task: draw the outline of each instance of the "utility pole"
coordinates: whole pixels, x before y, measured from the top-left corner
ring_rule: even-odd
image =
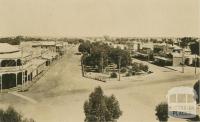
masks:
[[[199,54],[198,58],[199,68],[200,66],[200,39],[199,41]],[[200,73],[199,75],[199,81],[200,79]]]
[[[1,88],[1,94],[2,92],[2,85],[3,87],[2,82],[2,74],[0,74],[0,78]]]
[[[83,63],[84,53],[81,58],[81,62],[82,70],[82,75],[84,78],[84,64]]]
[[[101,53],[101,60],[102,68],[101,66],[102,70],[102,74],[103,72],[103,67],[104,63],[103,58],[103,53]]]
[[[199,97],[198,95],[199,99],[199,104],[200,102],[200,73],[199,75],[199,80],[198,78],[199,88],[199,92],[198,90],[199,94],[198,92]],[[199,67],[200,67],[200,39],[199,41],[199,58],[198,56],[199,61],[198,59]]]
[[[197,72],[197,54],[195,54],[195,63],[194,61],[195,65],[195,76]]]
[[[182,73],[184,73],[184,67],[185,61],[184,58],[185,60],[184,55],[184,48],[182,48]]]
[[[23,64],[23,48],[21,44],[20,43],[21,47],[21,66],[22,78],[22,86],[21,90],[23,91],[24,83],[24,77]]]
[[[150,50],[147,51],[148,55],[148,63],[150,60]]]
[[[121,64],[121,56],[119,56],[118,61],[118,72],[119,78],[118,76],[119,79],[118,80],[120,81],[120,76],[121,78],[120,74]]]

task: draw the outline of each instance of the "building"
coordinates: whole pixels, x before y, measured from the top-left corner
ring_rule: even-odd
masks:
[[[37,41],[39,42],[35,42],[32,46],[34,49],[39,50],[42,52],[40,53],[51,52],[55,52],[59,54],[61,56],[65,54],[66,50],[66,43],[62,42],[50,41]]]
[[[163,57],[159,56],[154,56],[154,63],[160,66],[172,66],[173,64],[173,60],[170,58]]]
[[[4,89],[12,88],[27,82],[29,77],[30,80],[32,80],[31,75],[29,71],[29,68],[32,66],[28,63],[31,59],[31,55],[30,54],[21,52],[22,51],[18,48],[20,47],[15,46],[5,43],[0,43],[0,82],[1,90]]]
[[[184,64],[185,60],[186,59],[182,57],[184,56],[180,53],[172,53],[172,63],[173,61],[172,66],[179,66]]]

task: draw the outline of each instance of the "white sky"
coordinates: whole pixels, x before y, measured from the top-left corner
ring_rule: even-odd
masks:
[[[199,20],[200,17],[198,8],[200,8],[198,1],[200,0],[0,0],[0,36],[14,36],[18,35],[31,36],[52,36],[56,37],[61,36],[101,36],[105,35],[116,36],[198,36],[200,31]]]

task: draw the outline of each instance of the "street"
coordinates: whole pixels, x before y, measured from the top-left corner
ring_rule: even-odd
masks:
[[[7,93],[3,93],[0,97],[0,107],[4,108],[9,105],[13,106],[27,117],[34,118],[38,122],[83,122],[84,120],[83,104],[85,100],[87,100],[89,95],[97,85],[103,88],[105,94],[108,95],[114,94],[119,101],[122,112],[123,110],[123,115],[119,118],[119,122],[156,122],[155,107],[158,103],[166,101],[166,96],[168,90],[174,87],[182,86],[186,86],[193,87],[193,85],[197,80],[198,77],[194,76],[194,72],[187,72],[183,73],[176,71],[171,70],[163,67],[156,66],[147,62],[144,62],[149,65],[149,69],[154,72],[148,75],[142,76],[135,76],[131,78],[124,78],[123,76],[121,81],[111,81],[106,83],[85,78],[81,77],[80,55],[74,55],[75,52],[77,52],[77,46],[68,48],[66,55],[54,65],[53,65],[45,75],[31,87],[29,91],[25,92],[18,92],[20,94],[36,101],[37,102],[31,102],[27,100],[13,94]],[[186,121],[184,120],[177,120],[170,117],[169,122]],[[134,59],[136,62],[142,62],[138,60]]]

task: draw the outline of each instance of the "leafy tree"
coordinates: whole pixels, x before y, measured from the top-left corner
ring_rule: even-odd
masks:
[[[11,107],[7,107],[9,108],[4,112],[3,117],[4,121],[7,122],[21,122],[22,120],[22,115],[15,110],[15,109]]]
[[[195,39],[191,37],[185,37],[181,38],[180,46],[183,48],[187,47],[189,44],[190,43],[195,41]]]
[[[106,122],[110,121],[111,122],[117,119],[121,116],[122,113],[119,107],[119,103],[118,102],[114,96],[113,94],[111,97],[104,96],[101,87],[96,87],[98,88],[95,88],[94,92],[91,93],[89,97],[89,100],[85,101],[84,106],[84,111],[86,118],[85,117],[85,122]]]
[[[124,50],[112,48],[108,45],[104,43],[100,42],[95,42],[93,43],[84,43],[79,46],[79,51],[84,52],[88,52],[89,55],[85,58],[84,63],[85,65],[92,66],[98,66],[99,71],[101,71],[101,69],[105,67],[110,63],[114,63],[118,65],[119,59],[120,56],[121,58],[121,66],[124,67],[130,64],[131,60],[131,58],[128,52]]]
[[[159,103],[161,104],[157,105],[155,111],[156,111],[155,115],[156,115],[158,120],[161,122],[164,122],[162,121],[167,122],[169,117],[168,116],[168,104],[166,103]]]
[[[105,99],[108,111],[109,111],[109,115],[112,117],[110,118],[112,122],[112,119],[116,120],[117,119],[122,115],[122,111],[120,110],[119,103],[116,99],[114,95],[109,96],[111,97],[106,97],[105,95]]]
[[[120,56],[121,58],[121,65],[122,67],[126,67],[126,66],[130,65],[131,61],[131,58],[128,52],[127,51],[116,48],[113,48],[110,53],[109,56],[112,62],[113,62],[118,65],[119,59]]]
[[[199,55],[199,42],[195,42],[191,44],[190,47],[192,54],[196,54]]]
[[[19,113],[12,107],[8,107],[7,110],[4,110],[0,109],[0,122],[36,122],[32,119],[23,118],[23,116]]]
[[[89,41],[85,42],[84,42],[79,45],[78,50],[79,52],[86,53],[84,52],[90,53],[91,45]]]
[[[199,89],[200,84],[200,80],[199,80],[194,84],[193,88],[195,91],[197,95],[196,98],[196,102],[199,103],[200,102],[199,95],[200,95],[199,92],[200,92]]]

